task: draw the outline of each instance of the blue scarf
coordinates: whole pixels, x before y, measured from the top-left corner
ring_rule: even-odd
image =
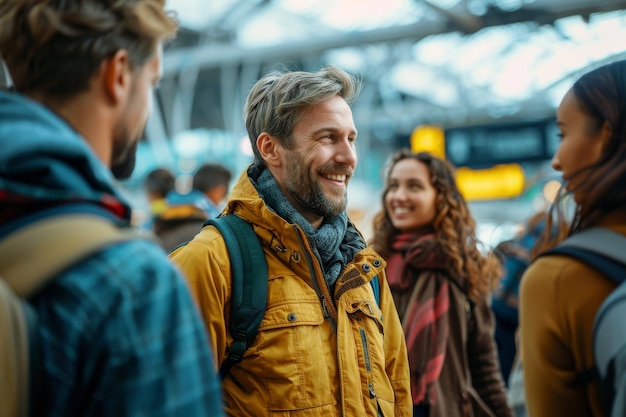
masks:
[[[250,178],[265,203],[280,216],[290,223],[299,225],[304,231],[312,246],[318,253],[324,272],[325,279],[330,289],[334,285],[346,264],[351,260],[356,252],[365,247],[365,244],[357,233],[350,233],[350,242],[345,240],[348,224],[348,218],[345,212],[331,218],[325,218],[321,227],[316,229],[298,212],[285,196],[268,169],[264,169],[259,173],[257,166],[252,166],[249,171]]]

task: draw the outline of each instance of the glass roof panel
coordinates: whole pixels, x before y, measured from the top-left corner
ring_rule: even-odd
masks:
[[[415,44],[413,51],[414,62],[403,62],[391,70],[393,85],[401,91],[441,104],[454,102],[462,90],[482,90],[484,94],[480,94],[470,105],[481,106],[523,101],[556,85],[571,74],[609,56],[624,54],[624,42],[626,38],[625,11],[592,16],[588,25],[579,17],[559,20],[554,27],[546,25],[539,27],[533,23],[524,23],[483,29],[475,34],[464,37],[457,33],[430,36]],[[451,93],[450,82],[456,82],[457,93]],[[427,76],[424,72],[424,67],[431,67]],[[437,88],[437,84],[443,84],[444,88]]]
[[[176,11],[178,19],[183,27],[193,30],[202,31],[212,24],[215,24],[217,19],[225,13],[238,0],[223,0],[217,1],[195,0],[166,0],[166,8]]]
[[[321,0],[315,1],[307,0],[303,1],[283,0],[273,2],[277,5],[296,14],[318,19],[323,26],[328,26],[341,31],[367,30],[415,22],[424,15],[424,7],[414,0],[361,0],[357,1],[351,0]]]
[[[611,57],[626,56],[626,10],[619,10],[614,12],[596,13],[584,18],[577,16],[562,18],[550,26],[531,22],[488,27],[469,35],[453,32],[428,36],[418,41],[401,39],[336,48],[323,53],[326,60],[373,80],[385,100],[404,94],[412,99],[438,107],[487,109],[502,106],[516,106],[524,102],[539,100],[550,103],[562,94],[560,89],[582,70],[592,64]],[[517,10],[523,6],[533,10],[558,10],[566,5],[565,0],[470,0],[463,2],[459,0],[359,0],[283,0],[265,1],[223,0],[216,2],[201,0],[167,0],[178,12],[183,26],[198,31],[208,30],[213,26],[233,31],[233,44],[244,49],[271,47],[351,34],[421,22],[445,22],[447,14],[455,13],[465,5],[472,12],[480,6],[498,6],[504,11]]]
[[[335,8],[329,13],[324,21],[332,26],[346,31],[355,30],[364,30],[405,24],[414,22],[423,16],[424,10],[418,3],[413,0],[387,0],[383,2],[379,0],[362,0],[357,2],[350,0],[345,0],[336,3]]]
[[[302,16],[297,15],[293,16],[281,9],[275,8],[264,8],[259,10],[245,22],[241,23],[237,30],[237,43],[241,46],[250,47],[248,48],[278,45],[287,41],[291,42],[308,39],[316,25],[307,24]],[[317,27],[318,30],[323,28]]]

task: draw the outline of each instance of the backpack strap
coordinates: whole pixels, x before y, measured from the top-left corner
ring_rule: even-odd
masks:
[[[222,379],[226,377],[233,365],[241,361],[247,348],[252,345],[258,332],[258,328],[265,314],[267,302],[268,272],[267,262],[259,239],[251,225],[246,221],[234,214],[229,214],[205,221],[204,226],[211,225],[217,228],[224,238],[228,251],[231,268],[232,282],[231,302],[229,328],[233,341],[230,351],[220,368],[220,375]],[[377,304],[380,305],[380,283],[377,275],[370,282]]]
[[[229,328],[233,341],[229,354],[220,367],[220,375],[222,379],[228,374],[232,366],[241,361],[246,350],[255,340],[259,326],[265,314],[267,301],[268,283],[268,268],[261,244],[251,225],[237,215],[231,214],[208,220],[205,224],[215,226],[223,236],[228,250],[231,268],[232,286]]]
[[[36,335],[38,320],[32,307],[26,303],[20,302],[18,298],[27,298],[43,287],[46,282],[66,268],[98,249],[112,243],[139,236],[136,234],[123,231],[101,216],[93,215],[72,214],[49,217],[23,227],[3,238],[0,242],[0,333],[7,336],[8,343],[0,343],[0,361],[3,371],[0,377],[0,392],[7,393],[8,401],[0,406],[0,415],[26,416],[33,412],[36,401],[32,401],[29,394],[38,392],[36,385],[39,380],[34,371],[40,368],[37,364],[39,356],[36,352],[37,340]],[[32,254],[40,254],[36,259]]]
[[[0,365],[2,369],[0,376],[0,389],[3,393],[3,400],[0,404],[0,415],[25,417],[29,415],[29,407],[31,403],[29,399],[29,362],[30,356],[29,339],[33,321],[27,306],[16,298],[10,288],[0,278],[0,332],[3,338],[0,342]]]
[[[600,378],[600,392],[606,409],[610,410],[615,398],[619,398],[622,403],[618,408],[619,412],[611,415],[623,415],[626,408],[624,402],[626,391],[626,353],[626,333],[624,329],[624,317],[626,317],[626,288],[623,284],[608,296],[599,309],[594,321],[593,347],[596,364],[594,371]],[[622,267],[622,273],[626,275],[626,267]]]
[[[593,268],[608,278],[619,284],[626,281],[626,237],[614,231],[598,227],[594,227],[572,235],[557,246],[545,252],[541,256],[556,254],[568,256],[581,261]],[[623,326],[623,317],[626,317],[626,303],[618,301],[625,299],[626,295],[613,291],[602,304],[594,321],[594,353],[596,364],[595,368],[582,370],[579,375],[585,383],[589,383],[599,375],[604,379],[607,375],[611,359],[622,349],[626,348],[626,338],[617,335],[624,335]]]
[[[101,216],[88,214],[66,214],[44,219],[23,227],[7,236],[0,241],[0,274],[9,287],[20,297],[27,298],[33,295],[45,283],[46,279],[55,276],[71,265],[109,244],[140,237],[138,233],[131,230],[122,229]],[[32,254],[40,254],[34,262]]]
[[[553,254],[561,254],[570,256],[579,259],[588,264],[610,278],[619,283],[624,280],[624,276],[620,274],[621,271],[615,270],[616,264],[626,265],[626,236],[605,228],[594,227],[575,234],[566,239],[557,246],[545,252],[542,256]]]

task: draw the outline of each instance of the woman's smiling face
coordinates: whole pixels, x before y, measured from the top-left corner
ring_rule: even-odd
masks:
[[[414,232],[433,223],[436,213],[436,202],[437,192],[431,183],[429,167],[424,163],[414,158],[406,158],[399,161],[394,165],[389,174],[384,202],[387,213],[394,227],[403,232]]]

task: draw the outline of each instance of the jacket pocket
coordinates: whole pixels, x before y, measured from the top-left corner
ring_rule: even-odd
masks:
[[[362,387],[364,392],[364,397],[376,402],[384,411],[391,406],[392,410],[395,400],[394,392],[386,371],[386,364],[384,346],[384,327],[381,319],[380,311],[377,306],[372,306],[368,301],[352,303],[347,312],[350,318],[354,336]]]
[[[276,304],[269,306],[259,328],[257,344],[258,362],[261,366],[258,377],[263,381],[269,395],[270,409],[275,411],[282,410],[296,410],[332,404],[333,399],[328,360],[326,353],[330,347],[323,328],[324,318],[319,301],[310,299]]]
[[[379,307],[375,304],[373,304],[368,301],[353,302],[350,307],[347,309],[347,313],[354,318],[358,318],[359,317],[363,318],[367,317],[374,323],[379,333],[384,334],[384,325],[382,319],[382,314]]]

